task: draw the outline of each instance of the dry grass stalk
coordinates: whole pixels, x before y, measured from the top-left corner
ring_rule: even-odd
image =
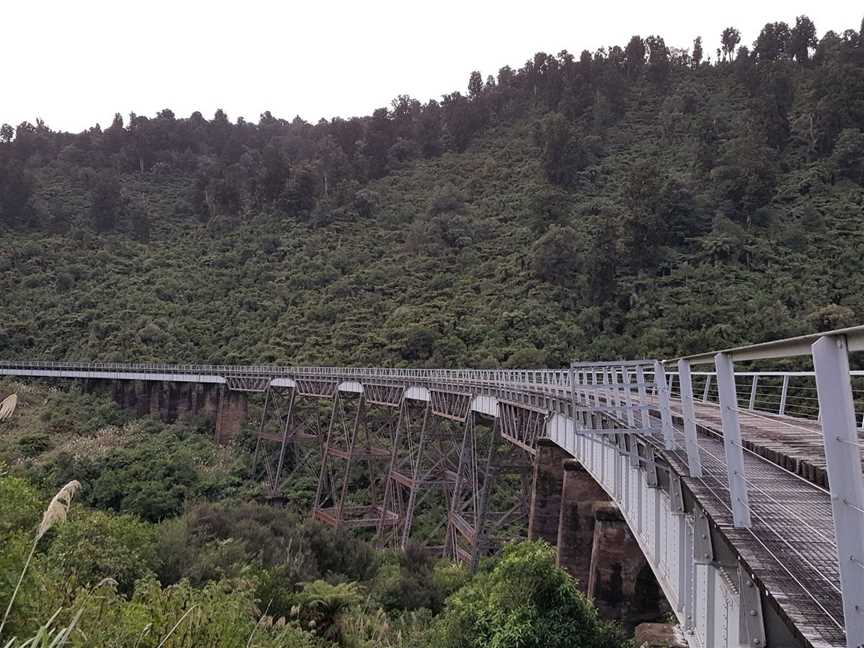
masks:
[[[72,499],[80,488],[80,484],[76,479],[66,484],[52,499],[44,513],[26,561],[20,575],[4,614],[3,618],[0,622],[0,638],[21,585],[32,560],[39,541],[47,531],[55,525],[65,521]],[[71,626],[67,629],[71,632]]]
[[[3,400],[0,404],[0,421],[10,418],[16,409],[18,398],[17,394],[13,393]]]
[[[80,488],[80,482],[73,480],[66,484],[54,497],[45,511],[37,532],[36,540],[40,539],[47,531],[57,523],[61,523],[65,521],[71,504],[71,500]]]

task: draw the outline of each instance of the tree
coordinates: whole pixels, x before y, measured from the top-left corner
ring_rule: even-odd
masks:
[[[120,182],[116,175],[109,171],[105,171],[97,176],[91,194],[91,203],[90,212],[93,224],[97,231],[102,232],[113,230],[124,212],[124,205]]]
[[[859,129],[850,129],[842,130],[835,144],[831,159],[836,168],[839,175],[860,183],[864,183],[864,133]]]
[[[816,28],[813,22],[805,15],[801,15],[796,18],[796,24],[791,33],[789,48],[789,55],[799,63],[809,63],[810,50],[814,50],[818,44],[818,40],[816,36]]]
[[[717,164],[711,171],[711,177],[714,184],[715,195],[721,206],[721,210],[732,220],[750,225],[758,209],[768,204],[773,196],[776,183],[776,172],[771,162],[772,151],[754,141],[752,137],[740,137],[724,143],[721,156]]]
[[[791,33],[787,23],[783,22],[775,22],[773,23],[767,23],[763,28],[754,44],[754,54],[759,61],[775,61],[789,56]]]
[[[280,197],[285,188],[289,178],[290,166],[287,158],[279,146],[272,142],[263,147],[259,183],[261,195],[265,201],[273,201]]]
[[[442,109],[444,120],[445,132],[448,137],[450,146],[457,151],[464,151],[474,134],[482,125],[485,119],[484,110],[482,102],[471,102],[458,91],[442,97]]]
[[[542,125],[543,164],[547,179],[554,184],[567,185],[573,180],[576,173],[586,167],[588,162],[587,154],[575,136],[569,123],[562,114],[554,112],[546,115],[543,120]]]
[[[14,129],[8,123],[4,123],[0,128],[0,142],[5,143],[11,142],[14,136]]]
[[[532,250],[532,259],[533,271],[538,278],[553,283],[564,285],[572,283],[574,274],[578,271],[580,265],[579,250],[578,246],[579,236],[575,230],[568,226],[563,227],[554,225],[539,239],[535,243]]]
[[[631,78],[635,78],[641,71],[645,63],[646,53],[645,41],[638,35],[633,35],[630,40],[624,51],[624,66],[625,74]]]
[[[662,82],[667,78],[670,69],[669,56],[669,51],[662,36],[653,35],[646,38],[645,43],[648,53],[649,75],[652,80],[656,82]]]
[[[0,223],[13,224],[27,223],[34,214],[32,202],[34,191],[34,182],[31,174],[20,165],[9,161],[4,165],[0,157]]]
[[[107,577],[115,578],[121,592],[131,593],[136,580],[152,572],[152,566],[155,562],[154,528],[130,515],[110,515],[103,512],[82,510],[59,528],[57,535],[50,546],[49,559],[56,567],[80,585],[91,586]]]
[[[703,56],[703,50],[702,39],[700,35],[694,40],[693,47],[692,58],[693,66],[697,68],[701,65],[702,60]]]
[[[468,87],[469,98],[474,99],[480,96],[483,90],[483,82],[482,77],[479,71],[472,71],[469,78]]]
[[[340,617],[351,607],[359,604],[364,599],[357,583],[351,582],[333,585],[322,580],[317,580],[305,584],[302,591],[295,598],[299,613],[301,624],[327,640],[341,642],[341,633],[338,623]]]
[[[721,34],[721,42],[724,61],[731,61],[734,52],[741,39],[739,30],[733,27],[726,27]]]
[[[482,571],[470,582],[448,598],[444,612],[436,620],[431,644],[445,648],[484,648],[488,646],[518,646],[522,648],[563,648],[573,646],[584,648],[612,648],[621,644],[622,638],[613,626],[600,620],[597,612],[578,590],[572,578],[554,564],[554,549],[542,542],[534,541],[507,545],[500,558],[489,571]]]
[[[363,150],[369,162],[370,175],[374,178],[381,177],[387,173],[387,154],[394,141],[394,136],[392,124],[387,108],[379,108],[374,111],[372,117],[369,121]]]

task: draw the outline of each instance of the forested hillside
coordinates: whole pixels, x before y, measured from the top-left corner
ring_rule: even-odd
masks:
[[[699,39],[683,51],[654,36],[580,55],[538,53],[517,70],[504,67],[493,78],[471,73],[468,88],[425,103],[403,96],[366,117],[307,123],[263,114],[257,124],[197,113],[182,119],[166,109],[154,117],[131,115],[79,134],[54,132],[44,123],[3,126],[0,150],[0,356],[123,360],[504,366],[557,365],[577,356],[667,355],[851,324],[864,320],[864,37],[854,30],[817,36],[815,25],[802,16],[794,24],[768,23],[751,47],[731,28],[723,32],[723,47],[708,61]]]

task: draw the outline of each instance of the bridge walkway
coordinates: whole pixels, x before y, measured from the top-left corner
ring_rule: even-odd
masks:
[[[826,464],[821,427],[817,421],[766,413],[739,408],[738,414],[744,452],[744,466],[752,523],[749,529],[735,528],[730,501],[720,409],[717,403],[695,403],[698,442],[703,468],[702,478],[687,477],[688,465],[684,442],[681,402],[673,397],[670,401],[676,437],[676,450],[663,452],[709,515],[740,553],[740,557],[766,586],[766,592],[788,616],[805,639],[813,646],[845,646],[843,606],[830,495],[827,489]],[[652,405],[656,405],[656,398],[649,396]]]

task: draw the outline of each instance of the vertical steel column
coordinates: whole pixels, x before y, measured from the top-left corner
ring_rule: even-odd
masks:
[[[673,450],[675,446],[674,431],[672,424],[670,404],[669,387],[663,365],[660,361],[654,360],[655,385],[657,390],[661,420],[661,426],[664,443],[665,450]]]
[[[695,417],[695,411],[693,399],[692,382],[690,363],[683,359],[678,361],[678,367],[685,438],[689,473],[691,477],[698,478],[702,476],[702,469],[701,458],[698,444]]]
[[[782,416],[785,414],[785,410],[787,398],[788,389],[790,377],[789,375],[785,375],[783,379],[780,402],[778,414]]]
[[[703,393],[702,400],[704,402],[708,402],[711,380],[712,377],[710,373],[706,377],[706,381]]]
[[[260,449],[261,447],[261,437],[266,420],[267,412],[270,399],[270,393],[271,389],[269,386],[265,392],[265,401],[258,429],[257,438],[253,461],[252,472],[253,477],[257,467]]]
[[[858,648],[864,644],[864,483],[849,370],[848,353],[845,336],[824,336],[812,345],[812,349],[828,473],[842,593],[847,647]]]
[[[748,410],[753,411],[755,407],[756,397],[758,382],[758,375],[754,375],[753,378],[750,396]]]
[[[417,446],[415,463],[413,467],[412,478],[412,485],[410,489],[408,503],[406,507],[405,514],[404,525],[400,542],[400,547],[404,550],[408,543],[414,518],[415,508],[417,501],[417,491],[425,477],[422,473],[422,463],[423,455],[426,450],[426,445],[427,427],[431,406],[431,402],[427,402],[425,407],[418,440]],[[411,433],[410,429],[406,429],[407,434]]]
[[[724,353],[718,353],[715,357],[725,454],[728,484],[733,515],[734,526],[740,528],[749,528],[751,523],[748,494],[744,474],[743,449],[737,411],[737,398],[734,374],[734,366],[730,357]]]
[[[282,429],[282,436],[280,450],[274,483],[274,487],[278,487],[281,477],[288,440],[289,430],[292,417],[296,389],[292,387],[289,399],[288,409]]]

